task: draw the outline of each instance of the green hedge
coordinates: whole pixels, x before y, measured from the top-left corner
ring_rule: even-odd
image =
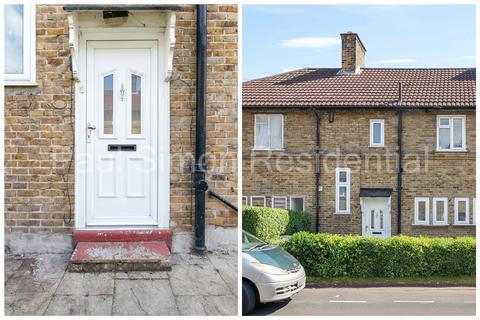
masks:
[[[351,236],[328,234],[316,234],[304,232],[299,232],[281,243],[282,247],[298,259],[305,269],[308,275],[327,278],[344,276],[355,277],[407,277],[475,275],[475,239],[470,237],[448,238],[438,238],[395,236],[387,239],[381,239],[374,237]]]
[[[310,230],[311,223],[311,219],[309,214],[305,212],[294,211],[290,211],[283,209],[278,209],[266,207],[243,206],[242,209],[242,229],[255,235],[266,242],[277,242],[281,235],[292,234],[299,231],[305,231]]]

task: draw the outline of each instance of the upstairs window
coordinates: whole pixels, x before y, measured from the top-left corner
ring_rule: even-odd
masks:
[[[371,119],[370,122],[370,147],[383,147],[384,145],[384,120],[382,119]]]
[[[462,151],[466,149],[466,135],[465,120],[465,116],[437,116],[437,151]]]
[[[36,61],[35,54],[35,6],[24,4],[9,4],[4,6],[4,40],[5,38],[4,46],[4,73],[5,85],[35,85],[35,65]]]
[[[279,150],[283,149],[283,130],[284,124],[283,115],[279,114],[256,114],[255,117],[254,148],[256,150]]]
[[[337,168],[336,171],[336,214],[350,214],[350,168]]]

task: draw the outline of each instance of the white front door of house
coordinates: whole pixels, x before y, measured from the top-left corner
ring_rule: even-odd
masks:
[[[157,142],[159,129],[157,124],[158,100],[157,84],[158,78],[158,41],[87,41],[86,74],[86,151],[87,170],[86,177],[86,226],[141,226],[158,225],[157,205],[157,156]]]
[[[363,223],[362,230],[362,235],[372,236],[376,236],[381,238],[390,237],[391,235],[391,216],[390,211],[389,198],[363,198],[362,211],[362,219]]]

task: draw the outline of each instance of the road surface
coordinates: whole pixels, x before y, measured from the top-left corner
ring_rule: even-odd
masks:
[[[322,288],[318,289],[310,288],[305,289],[287,301],[259,305],[252,315],[342,315],[346,316],[369,315],[397,316],[424,315],[475,315],[475,288],[468,287],[427,288],[423,287],[385,287],[381,288]]]

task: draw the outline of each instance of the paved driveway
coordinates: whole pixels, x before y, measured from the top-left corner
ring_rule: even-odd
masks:
[[[172,271],[140,272],[73,273],[65,271],[70,255],[51,254],[22,257],[6,255],[5,266],[5,315],[237,315],[237,253],[233,252],[229,254],[209,253],[204,257],[187,254],[172,254]]]
[[[255,310],[254,315],[315,315],[319,316],[326,315],[359,316],[359,315],[370,316],[376,315],[389,316],[432,315],[475,315],[475,288],[469,287],[443,288],[394,287],[386,288],[325,288],[319,289],[307,288],[287,301],[262,305]]]

